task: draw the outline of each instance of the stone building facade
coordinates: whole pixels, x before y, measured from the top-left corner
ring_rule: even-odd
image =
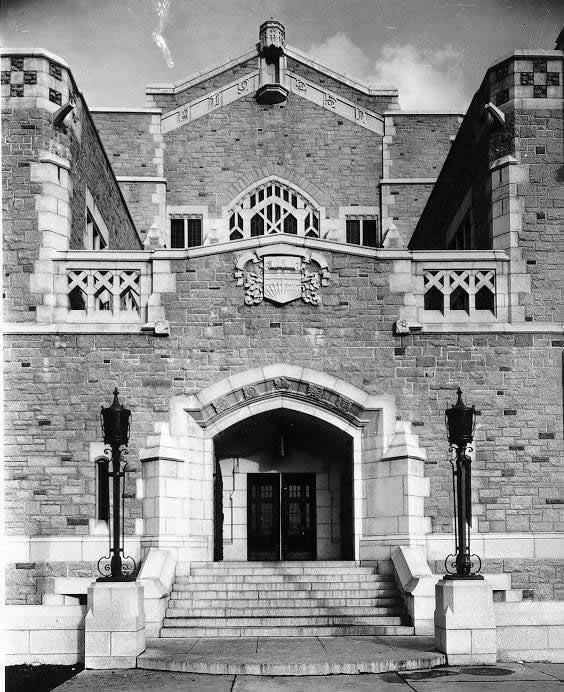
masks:
[[[171,550],[179,560],[355,559],[389,573],[391,551],[398,545],[420,547],[436,574],[453,548],[451,478],[443,416],[459,385],[478,411],[473,468],[473,550],[482,557],[483,571],[510,573],[513,587],[533,599],[562,599],[562,501],[557,489],[562,460],[562,257],[557,248],[562,226],[562,51],[516,51],[489,69],[466,114],[402,112],[396,91],[370,88],[323,67],[286,44],[282,24],[266,22],[256,49],[215,69],[174,84],[148,86],[146,107],[135,110],[88,108],[65,61],[45,51],[11,51],[2,56],[4,249],[5,443],[8,548],[7,597],[11,604],[39,604],[59,576],[93,576],[108,543],[99,406],[109,404],[114,386],[133,414],[125,495],[127,550],[141,560],[150,546]]]

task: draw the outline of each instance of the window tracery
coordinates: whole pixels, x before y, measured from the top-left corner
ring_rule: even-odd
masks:
[[[249,192],[234,205],[229,212],[229,240],[239,240],[245,238],[277,234],[281,233],[316,238],[320,237],[320,225],[319,212],[305,197],[288,185],[275,180],[270,180],[260,185]]]

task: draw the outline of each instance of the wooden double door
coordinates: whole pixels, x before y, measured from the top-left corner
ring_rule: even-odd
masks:
[[[280,475],[273,474],[247,474],[247,530],[248,560],[316,560],[316,545],[316,492],[315,473],[289,473]]]

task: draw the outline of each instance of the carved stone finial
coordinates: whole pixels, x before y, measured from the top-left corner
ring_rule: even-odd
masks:
[[[161,231],[157,223],[154,223],[150,228],[144,240],[143,246],[147,249],[156,248],[160,247],[164,247],[164,244],[162,236]]]
[[[272,18],[268,18],[260,27],[259,33],[260,49],[261,53],[269,60],[279,57],[283,53],[285,45],[285,28],[282,23]]]

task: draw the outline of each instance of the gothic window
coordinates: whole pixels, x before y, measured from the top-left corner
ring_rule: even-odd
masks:
[[[229,213],[229,234],[230,240],[238,240],[248,237],[253,237],[265,235],[286,234],[319,238],[319,212],[299,193],[283,183],[272,180],[262,184],[241,198],[231,209]]]
[[[346,242],[350,244],[363,245],[361,246],[375,248],[380,246],[378,217],[356,217],[354,218],[347,218],[346,223]]]

